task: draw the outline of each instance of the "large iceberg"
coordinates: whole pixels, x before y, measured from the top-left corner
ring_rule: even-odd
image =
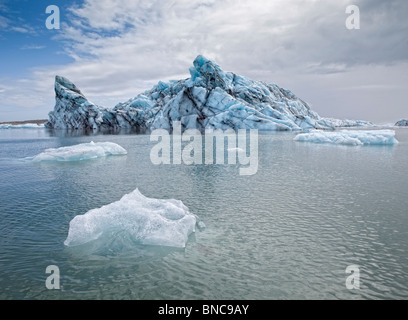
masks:
[[[148,245],[152,245],[178,247],[182,248],[186,245],[189,235],[195,231],[197,219],[180,200],[171,199],[167,200],[149,198],[142,195],[137,188],[131,193],[124,196],[118,201],[96,209],[92,209],[83,215],[78,215],[72,219],[69,225],[69,230],[67,238],[64,243],[67,246],[75,246],[87,243],[100,238],[106,239],[110,242],[116,237],[125,237],[130,238],[137,243]]]
[[[33,157],[32,161],[36,162],[51,161],[63,161],[61,162],[77,161],[93,159],[104,157],[112,155],[126,155],[127,151],[119,145],[111,142],[99,142],[95,143],[93,142],[86,143],[70,146],[57,148],[53,148],[47,149],[43,152]]]
[[[74,84],[64,77],[56,76],[55,83],[56,102],[54,110],[49,113],[49,120],[46,125],[48,128],[61,129],[109,129],[130,128],[140,132],[145,132],[159,128],[172,130],[174,122],[180,121],[183,129],[197,129],[201,131],[205,129],[236,129],[285,130],[320,129],[333,129],[340,126],[371,126],[371,123],[364,121],[337,120],[320,117],[316,112],[312,111],[309,105],[297,97],[291,92],[276,85],[254,80],[228,72],[223,71],[216,63],[200,55],[194,60],[190,70],[191,78],[177,81],[160,82],[151,89],[123,103],[117,104],[114,108],[110,109],[98,106],[86,99],[82,93]]]
[[[294,139],[296,141],[318,143],[325,143],[345,145],[359,146],[364,145],[393,145],[399,143],[395,137],[395,131],[391,130],[344,130],[331,132],[316,130],[311,132],[307,133],[298,134]]]

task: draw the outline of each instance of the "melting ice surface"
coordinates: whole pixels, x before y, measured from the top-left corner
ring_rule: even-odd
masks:
[[[184,248],[190,234],[195,232],[196,218],[181,201],[172,199],[168,200],[154,199],[146,197],[137,189],[132,192],[124,196],[118,201],[97,209],[93,209],[82,215],[78,215],[71,220],[69,228],[68,236],[64,243],[67,246],[74,246],[83,244],[99,238],[103,235],[108,237],[123,236],[125,233],[137,242],[142,244],[167,246]]]
[[[391,130],[344,130],[332,132],[329,132],[318,130],[312,132],[299,134],[293,139],[296,141],[310,142],[317,143],[325,143],[345,145],[351,145],[355,146],[364,145],[391,145],[399,143],[395,137],[395,131]]]
[[[32,160],[36,162],[47,161],[78,161],[98,158],[107,156],[112,155],[126,155],[127,151],[122,147],[117,144],[110,142],[99,142],[95,143],[93,142],[75,145],[66,147],[56,148],[52,148],[48,149],[34,157]]]

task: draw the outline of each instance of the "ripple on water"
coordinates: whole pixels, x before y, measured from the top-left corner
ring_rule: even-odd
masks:
[[[264,135],[260,138],[258,175],[241,177],[235,167],[221,166],[152,166],[149,157],[151,146],[148,136],[92,136],[93,141],[112,141],[124,147],[129,152],[125,158],[96,160],[80,164],[34,164],[0,160],[0,189],[2,193],[0,204],[0,298],[7,299],[319,299],[406,299],[408,295],[408,219],[405,213],[408,201],[403,190],[408,190],[408,180],[404,175],[408,153],[408,131],[398,135],[399,145],[393,149],[375,148],[338,148],[295,144],[290,135]],[[62,245],[68,234],[69,222],[75,216],[118,200],[138,187],[148,197],[161,199],[170,198],[179,199],[205,222],[207,228],[190,236],[185,249],[179,249],[134,245],[119,232],[107,245],[97,241],[70,249]],[[78,136],[37,141],[19,141],[17,149],[8,153],[20,158],[37,154],[46,148],[88,142],[86,137]],[[62,290],[52,293],[44,287],[46,265],[60,266]],[[353,264],[360,266],[361,288],[354,291],[346,290],[346,267]],[[2,145],[13,150],[13,143]]]

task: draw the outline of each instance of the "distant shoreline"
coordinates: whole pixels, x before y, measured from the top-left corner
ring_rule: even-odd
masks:
[[[20,125],[29,124],[35,124],[40,125],[45,123],[49,120],[26,120],[24,121],[14,121],[0,122],[0,124]]]

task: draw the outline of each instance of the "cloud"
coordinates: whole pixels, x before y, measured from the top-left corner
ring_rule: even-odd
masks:
[[[171,73],[178,74],[185,71],[186,62],[191,62],[198,53],[204,54],[224,65],[239,66],[251,72],[268,68],[278,68],[293,69],[303,72],[311,72],[307,67],[312,64],[321,65],[313,72],[342,72],[353,65],[394,63],[400,61],[407,61],[408,43],[405,39],[408,29],[408,22],[404,17],[404,12],[408,12],[408,2],[391,0],[391,5],[386,5],[378,1],[361,1],[361,29],[350,31],[345,28],[345,7],[353,1],[294,0],[290,1],[244,0],[203,1],[135,1],[125,0],[118,3],[112,0],[87,0],[83,5],[71,10],[71,20],[69,25],[65,25],[62,37],[68,42],[67,51],[70,55],[81,62],[91,57],[107,63],[121,72],[121,67],[124,63],[141,76],[167,76]]]
[[[297,68],[293,63],[298,55],[291,52],[294,48],[291,37],[299,27],[299,17],[312,11],[314,1],[306,1],[309,6],[306,13],[299,10],[300,1],[230,1],[194,1],[181,0],[168,2],[158,1],[121,1],[119,5],[113,0],[87,0],[83,5],[72,8],[69,23],[63,23],[59,39],[66,42],[66,52],[75,60],[74,64],[60,68],[55,71],[82,81],[92,93],[120,92],[119,87],[125,88],[144,87],[146,90],[153,80],[188,77],[188,69],[197,55],[202,54],[214,59],[224,67],[247,75],[268,68],[286,67]]]
[[[0,15],[0,28],[6,28],[8,25],[9,24],[9,20],[5,17]]]
[[[408,11],[408,1],[391,0],[386,2],[375,0],[275,0],[174,0],[170,1],[154,0],[86,0],[70,8],[54,40],[65,44],[65,53],[75,60],[70,64],[37,68],[33,70],[30,85],[24,84],[30,92],[27,96],[41,95],[52,102],[53,98],[52,84],[56,74],[68,77],[94,102],[108,107],[132,97],[161,80],[186,78],[194,58],[200,53],[215,60],[226,70],[258,79],[298,88],[303,94],[302,85],[316,79],[323,88],[328,85],[330,77],[341,79],[332,85],[347,87],[348,78],[364,70],[378,70],[371,66],[392,66],[408,62],[408,40],[408,21],[405,16]],[[358,4],[362,21],[360,30],[348,30],[345,26],[346,15],[345,8],[350,4]],[[317,104],[326,102],[324,89],[303,85],[317,91],[309,95]],[[40,99],[31,99],[38,104],[45,103]],[[355,87],[364,86],[364,83],[355,83]],[[383,85],[379,82],[370,85]]]
[[[20,48],[22,50],[41,50],[46,48],[46,46],[38,45],[25,45]]]
[[[11,27],[10,30],[15,31],[21,33],[28,33],[31,32],[27,29],[22,27]]]
[[[38,31],[38,27],[35,28],[27,24],[21,25],[22,24],[15,26],[11,26],[9,25],[8,31],[12,32],[16,32],[29,35],[37,35]]]
[[[1,32],[16,32],[29,35],[37,34],[35,28],[29,23],[26,21],[32,19],[32,15],[29,19],[25,16],[28,11],[27,10],[23,13],[19,8],[20,3],[16,3],[17,1],[4,0],[0,0],[0,24]],[[25,7],[21,7],[22,10]]]

